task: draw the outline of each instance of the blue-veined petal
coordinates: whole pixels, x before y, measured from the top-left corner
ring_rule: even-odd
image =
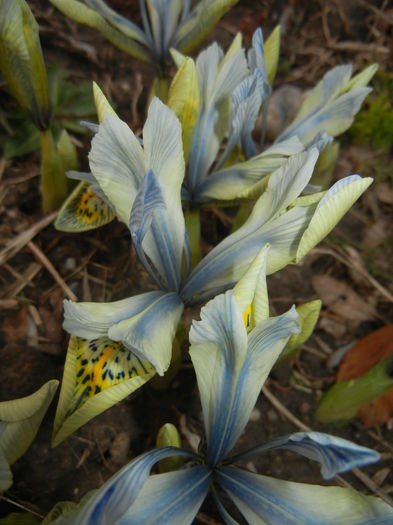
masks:
[[[318,204],[309,225],[305,231],[299,244],[296,259],[297,263],[319,242],[332,230],[337,223],[369,186],[373,180],[372,178],[362,178],[356,174],[337,181],[325,194]]]
[[[133,201],[137,193],[140,182],[145,174],[146,170],[143,152],[138,140],[128,126],[117,117],[109,114],[99,128],[98,132],[92,140],[92,146],[89,156],[89,160],[91,171],[101,188],[116,211],[117,217],[128,226]]]
[[[304,146],[296,137],[292,137],[286,141],[275,144],[262,153],[245,161],[222,168],[210,174],[198,187],[198,197],[200,201],[215,199],[220,200],[231,200],[247,197],[253,186],[262,182],[264,178],[272,173],[282,166],[290,156],[299,153],[304,150]]]
[[[237,143],[241,141],[242,150],[246,157],[249,158],[256,155],[256,148],[252,136],[252,132],[255,126],[262,100],[262,91],[260,85],[262,81],[257,71],[254,74],[247,77],[236,87],[232,95],[232,99],[230,121],[230,129],[228,141],[224,151],[216,167],[216,171],[222,166]]]
[[[215,128],[218,118],[218,110],[213,106],[208,109],[202,111],[195,127],[193,140],[191,146],[189,158],[188,178],[189,188],[191,192],[195,195],[195,199],[199,199],[199,194],[203,183],[205,179],[209,180],[208,172],[216,157],[219,150],[220,144]]]
[[[253,35],[252,42],[252,46],[249,50],[247,56],[250,69],[252,72],[257,69],[260,73],[264,82],[268,85],[268,80],[265,63],[264,51],[263,40],[263,36],[261,28],[258,28]]]
[[[233,467],[221,467],[215,471],[215,479],[235,503],[248,522],[254,525],[361,525],[389,525],[393,519],[393,509],[380,499],[370,496],[365,496],[354,490],[340,487],[325,487],[280,480],[252,473]]]
[[[310,179],[318,154],[316,148],[293,156],[279,169],[270,177],[266,190],[257,201],[250,216],[243,226],[216,246],[197,266],[190,276],[181,293],[184,300],[189,300],[195,295],[209,290],[226,288],[238,280],[245,272],[251,262],[263,246],[267,243],[271,244],[266,272],[271,273],[283,267],[295,256],[298,243],[311,217],[313,210],[307,208],[292,210],[279,216],[282,211],[291,204],[302,191]]]
[[[232,517],[228,512],[224,506],[216,490],[212,489],[212,494],[217,507],[221,515],[224,520],[226,525],[239,525],[239,523],[235,520]]]
[[[83,0],[87,5],[102,15],[108,22],[116,27],[120,31],[132,39],[138,41],[146,46],[150,45],[144,33],[138,26],[116,12],[112,9],[102,0]]]
[[[105,303],[100,303],[86,302],[78,303],[67,300],[64,301],[64,319],[63,328],[71,334],[87,339],[93,339],[106,335],[110,327],[120,321],[134,316],[141,312],[147,307],[163,296],[166,292],[158,291],[152,291],[121,300]]]
[[[225,55],[219,66],[217,76],[215,80],[213,91],[211,94],[211,98],[210,102],[216,104],[220,104],[223,100],[231,97],[234,90],[238,85],[249,73],[246,60],[245,58],[244,49],[240,48],[233,52],[230,52]]]
[[[345,472],[354,468],[377,462],[381,458],[378,453],[365,447],[359,446],[347,440],[326,434],[317,432],[299,432],[277,438],[254,448],[233,458],[232,461],[244,459],[257,454],[276,449],[280,449],[291,450],[312,460],[317,461],[321,464],[321,472],[324,479],[329,479],[333,477],[338,473]]]
[[[170,290],[176,290],[180,284],[182,259],[184,246],[185,228],[184,218],[181,203],[181,190],[185,169],[183,154],[181,125],[173,111],[166,106],[158,99],[154,98],[150,105],[146,122],[143,131],[144,152],[148,169],[152,170],[159,184],[166,210],[159,209],[152,219],[152,227],[146,234],[144,242],[144,249],[160,273],[165,279]]]
[[[215,42],[199,54],[196,60],[196,66],[200,93],[203,106],[207,106],[213,91],[215,82],[217,75],[219,64],[223,57],[223,52],[220,46]]]
[[[173,293],[168,293],[162,295],[148,306],[141,312],[132,317],[127,318],[111,326],[108,331],[108,336],[115,341],[120,341],[128,348],[132,350],[138,357],[148,360],[154,367],[159,375],[163,375],[169,366],[172,353],[172,343],[176,332],[177,326],[184,308],[183,303],[177,294]]]
[[[139,525],[143,524],[156,525],[191,525],[209,489],[211,474],[210,469],[204,465],[190,467],[174,472],[150,476],[140,492],[134,503],[116,525]]]
[[[130,218],[130,229],[132,238],[137,244],[141,244],[151,224],[154,213],[159,209],[166,209],[165,201],[164,200],[161,189],[152,170],[149,170],[145,177],[143,178],[132,208]]]
[[[293,310],[282,316],[261,322],[251,333],[247,342],[247,333],[243,317],[232,291],[230,291],[209,302],[201,311],[201,321],[193,323],[190,333],[191,348],[190,353],[197,377],[204,417],[208,451],[208,462],[214,466],[232,449],[244,428],[265,380],[290,335],[298,330],[296,321],[297,315]]]
[[[156,449],[142,455],[135,459],[124,467],[97,490],[82,508],[78,516],[78,525],[108,525],[108,523],[118,523],[128,510],[137,498],[144,485],[148,479],[151,468],[159,461],[172,456],[193,457],[193,453],[174,447],[168,447],[160,449]]]
[[[268,275],[284,267],[296,258],[296,252],[301,238],[311,219],[313,212],[313,207],[297,207],[292,209],[258,229],[249,233],[242,227],[223,241],[204,257],[200,263],[194,269],[181,292],[181,296],[186,303],[198,301],[209,297],[234,285],[245,273],[259,252],[266,244],[270,245],[266,271]]]
[[[362,87],[357,87],[343,94],[340,94],[349,81],[352,70],[351,65],[345,66],[338,66],[327,73],[314,89],[310,92],[290,126],[278,137],[277,142],[288,139],[290,136],[297,135],[302,142],[306,144],[312,140],[319,131],[326,131],[330,136],[335,136],[346,130],[351,124],[364,99],[371,90],[370,88]]]
[[[324,107],[326,103],[334,99],[348,83],[352,73],[352,64],[348,64],[337,66],[328,71],[318,83],[307,95],[296,115],[291,125],[291,126],[297,124],[305,118],[314,115]]]

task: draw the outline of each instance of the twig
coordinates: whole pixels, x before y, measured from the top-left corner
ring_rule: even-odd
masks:
[[[22,504],[3,495],[0,495],[0,499],[1,499],[7,502],[32,514],[35,515],[40,518],[43,519],[45,516],[38,512]]]
[[[294,415],[271,393],[265,385],[262,389],[262,391],[265,396],[274,407],[292,423],[301,430],[307,432],[311,431],[311,428],[306,425]],[[386,495],[373,480],[358,468],[355,468],[350,471],[355,475],[355,477],[359,480],[368,488],[386,502],[393,507],[393,499]],[[336,475],[335,479],[346,486],[351,487],[349,483],[340,476]]]
[[[49,225],[56,218],[58,211],[51,213],[43,218],[32,226],[11,240],[0,252],[0,265],[1,265],[16,254],[43,229]]]
[[[78,301],[76,296],[69,287],[57,271],[53,265],[37,245],[31,241],[26,244],[30,250],[48,271],[63,290],[67,297],[74,301]]]

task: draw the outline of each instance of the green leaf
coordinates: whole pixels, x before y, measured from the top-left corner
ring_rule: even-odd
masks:
[[[170,446],[180,448],[182,444],[180,435],[177,429],[174,425],[170,423],[165,423],[159,430],[156,441],[156,448],[162,448]],[[163,460],[158,463],[158,468],[160,473],[170,472],[177,470],[182,466],[183,462],[182,458],[178,456],[174,456]]]
[[[68,192],[68,184],[65,172],[67,168],[66,164],[63,159],[56,146],[50,129],[40,133],[41,143],[41,181],[42,207],[44,214],[56,209],[60,206],[66,197]],[[67,138],[63,138],[63,142],[62,146],[63,150],[68,149],[65,145]]]
[[[51,112],[46,71],[39,39],[38,26],[30,9],[24,0],[1,0],[0,5],[0,44],[1,48],[0,59],[0,70],[10,90],[22,108],[28,112],[36,126],[41,130],[48,129],[51,118]]]
[[[0,455],[0,493],[6,490],[12,485],[13,479],[12,473],[10,469],[9,465],[6,459],[3,455]]]
[[[285,347],[278,360],[277,365],[281,364],[289,358],[299,347],[305,343],[312,333],[318,320],[322,302],[318,299],[303,304],[295,308],[298,314],[298,321],[301,331],[300,333],[292,335],[289,339]]]
[[[184,54],[189,54],[204,41],[207,36],[212,30],[222,16],[234,5],[239,1],[237,0],[201,0],[194,9],[193,15],[181,25],[178,31],[175,47]]]
[[[358,88],[367,86],[370,81],[377,71],[378,69],[378,64],[375,63],[362,70],[361,72],[351,78],[345,86],[341,90],[340,94],[343,94],[353,89],[357,89]]]
[[[327,188],[330,185],[337,162],[340,148],[338,142],[333,142],[325,147],[320,154],[311,179],[310,183],[314,185],[319,186],[323,189]]]
[[[4,456],[9,464],[11,465],[20,457],[24,454],[34,439],[39,427],[48,407],[52,400],[58,385],[58,380],[50,380],[32,395],[14,400],[6,401],[0,403],[0,456]]]
[[[12,135],[0,135],[0,142],[2,146],[3,154],[6,159],[10,159],[22,156],[37,150],[40,148],[40,134],[35,125],[31,121],[31,120],[27,118],[18,123]]]
[[[315,419],[320,422],[324,423],[337,422],[346,422],[355,417],[359,408],[363,405],[378,397],[393,387],[392,366],[392,356],[389,356],[378,363],[362,376],[357,378],[339,382],[332,386],[323,397],[315,413]]]
[[[272,32],[267,39],[264,44],[264,51],[266,72],[268,77],[269,84],[272,85],[277,72],[279,58],[280,46],[280,26],[276,26],[276,28]]]
[[[99,87],[94,81],[93,83],[93,89],[94,101],[98,117],[99,123],[102,123],[108,115],[113,115],[117,116],[116,113]]]
[[[41,524],[41,519],[38,517],[28,512],[21,513],[12,513],[3,518],[0,519],[0,525],[37,525]]]
[[[106,21],[104,17],[97,12],[78,1],[74,0],[50,0],[52,4],[67,16],[75,21],[86,25],[97,30],[108,40],[117,47],[135,58],[145,62],[152,63],[152,60],[148,51],[141,45],[133,39],[128,37],[122,32]]]
[[[139,388],[155,375],[155,370],[147,361],[143,361],[126,349],[122,343],[112,341],[106,337],[89,341],[75,336],[71,336],[67,353],[59,401],[56,413],[52,442],[55,447],[77,429],[94,417],[123,399]]]

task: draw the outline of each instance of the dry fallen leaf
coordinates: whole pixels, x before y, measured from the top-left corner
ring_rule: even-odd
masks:
[[[379,329],[371,333],[357,342],[346,354],[341,364],[337,374],[337,381],[343,381],[356,378],[364,374],[383,358],[387,357],[393,353],[393,323]],[[366,427],[370,427],[387,422],[393,413],[393,388],[378,398],[360,408],[358,414],[363,423]]]
[[[374,319],[376,315],[374,307],[365,300],[358,294],[346,283],[338,280],[328,275],[315,275],[312,279],[312,285],[318,295],[330,311],[347,321],[357,322],[361,322]]]

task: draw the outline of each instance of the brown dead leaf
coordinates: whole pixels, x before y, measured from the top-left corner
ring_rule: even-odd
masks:
[[[392,228],[390,224],[388,224],[386,220],[380,219],[366,230],[363,240],[364,245],[370,248],[375,248],[381,245],[385,241],[387,237],[392,235]]]
[[[346,354],[341,364],[337,374],[337,381],[342,381],[356,378],[364,374],[382,359],[393,354],[393,323],[379,329],[371,333],[357,342]],[[393,413],[393,388],[378,398],[360,408],[358,414],[363,423],[367,428],[387,422]]]
[[[374,319],[376,315],[374,307],[365,300],[358,294],[346,283],[338,280],[328,275],[315,275],[312,279],[313,288],[329,310],[347,321],[358,322]]]

